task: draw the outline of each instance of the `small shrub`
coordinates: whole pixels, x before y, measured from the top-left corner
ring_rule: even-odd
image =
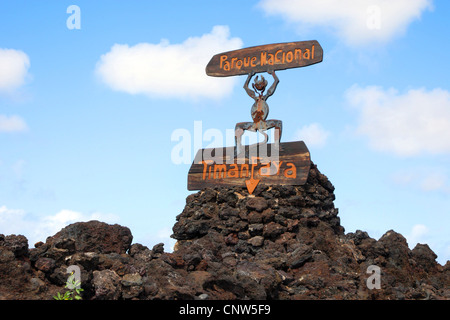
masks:
[[[80,287],[81,282],[76,280],[72,273],[67,280],[65,288],[66,288],[70,289],[63,294],[62,295],[59,291],[55,296],[52,297],[56,300],[80,300],[82,299],[81,294],[81,292],[85,290]]]

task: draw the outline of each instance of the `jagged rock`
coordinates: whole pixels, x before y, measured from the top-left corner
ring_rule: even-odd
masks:
[[[35,264],[36,269],[40,270],[47,273],[47,272],[51,272],[54,269],[55,265],[55,260],[48,258],[42,257],[38,259]]]
[[[22,235],[9,235],[5,237],[4,235],[0,234],[0,246],[3,246],[4,248],[9,250],[13,252],[15,257],[17,258],[28,255],[28,242],[27,238]]]
[[[44,281],[37,277],[34,277],[30,279],[30,290],[35,293],[37,294],[45,291],[46,290],[46,286]]]
[[[137,273],[133,273],[131,274],[127,274],[122,277],[121,283],[123,287],[122,296],[125,299],[130,299],[138,297],[144,290],[143,285],[142,287],[143,281],[141,275]]]
[[[126,253],[130,246],[133,238],[129,228],[118,225],[111,225],[97,221],[92,221],[88,222],[82,222],[71,224],[63,229],[45,242],[49,243],[50,242],[54,247],[70,251],[73,247],[74,243],[76,251],[90,252],[107,253],[115,252],[116,253]]]
[[[263,245],[264,241],[264,237],[260,236],[255,236],[247,240],[248,243],[255,247],[261,247]]]
[[[172,237],[178,240],[172,253],[164,252],[163,243],[155,244],[151,249],[138,243],[132,244],[132,235],[128,228],[95,221],[75,223],[64,228],[53,236],[29,249],[27,239],[21,235],[0,236],[0,299],[50,299],[58,292],[64,293],[69,266],[79,266],[84,299],[114,300],[119,299],[393,299],[450,299],[450,261],[444,267],[436,262],[436,255],[427,245],[419,244],[411,251],[404,236],[390,229],[377,241],[363,231],[345,234],[334,205],[334,186],[312,163],[306,185],[300,186],[258,186],[251,196],[244,187],[206,189],[187,196],[185,209],[176,218]],[[366,272],[370,266],[378,266],[381,271],[381,289],[368,289],[366,281],[370,275]]]
[[[436,261],[437,255],[431,250],[427,244],[420,244],[418,243],[411,252],[411,255],[416,262],[417,263],[417,267],[422,268],[425,272],[429,272],[438,269],[438,265]]]
[[[268,207],[268,205],[267,200],[261,197],[253,197],[255,198],[250,198],[248,199],[246,204],[247,208],[261,212]]]
[[[93,283],[95,290],[95,299],[102,300],[117,300],[121,295],[121,288],[120,277],[114,271],[110,270],[104,270],[100,271],[93,271]]]

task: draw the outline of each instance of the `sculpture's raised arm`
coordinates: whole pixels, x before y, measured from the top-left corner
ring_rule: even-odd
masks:
[[[244,85],[244,88],[247,93],[251,98],[256,99],[255,92],[251,89],[249,87],[249,83],[252,77],[254,76],[255,72],[253,71],[249,73],[246,81]]]
[[[277,76],[273,70],[268,70],[267,72],[273,76],[274,80],[273,84],[272,84],[267,93],[264,97],[266,99],[274,93],[277,86],[279,82],[279,80]]]

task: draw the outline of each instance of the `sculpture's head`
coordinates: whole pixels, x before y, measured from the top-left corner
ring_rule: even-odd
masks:
[[[254,89],[263,93],[268,83],[266,79],[265,79],[262,75],[260,80],[258,80],[258,76],[256,76],[254,83],[252,85]]]

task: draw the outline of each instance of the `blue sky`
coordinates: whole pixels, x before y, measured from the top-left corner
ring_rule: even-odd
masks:
[[[197,146],[231,145],[225,137],[237,122],[250,121],[251,100],[242,88],[246,77],[214,78],[206,76],[204,69],[213,54],[244,47],[289,41],[318,40],[324,51],[324,62],[312,66],[276,72],[281,82],[269,100],[270,118],[283,120],[283,141],[305,140],[313,160],[336,187],[336,206],[346,233],[361,229],[377,239],[390,229],[403,233],[412,249],[417,242],[429,244],[443,265],[450,257],[450,111],[448,19],[450,3],[442,0],[350,1],[265,0],[261,1],[21,1],[0,2],[0,234],[24,234],[32,245],[73,222],[94,219],[129,226],[135,241],[151,247],[158,242],[164,242],[168,251],[174,242],[169,237],[175,218],[183,209],[187,194],[187,174]],[[184,164],[172,150],[182,145],[192,155]],[[209,133],[221,133],[224,139],[208,140]],[[179,132],[190,134],[179,140]],[[72,11],[70,5],[76,5],[79,11]]]

